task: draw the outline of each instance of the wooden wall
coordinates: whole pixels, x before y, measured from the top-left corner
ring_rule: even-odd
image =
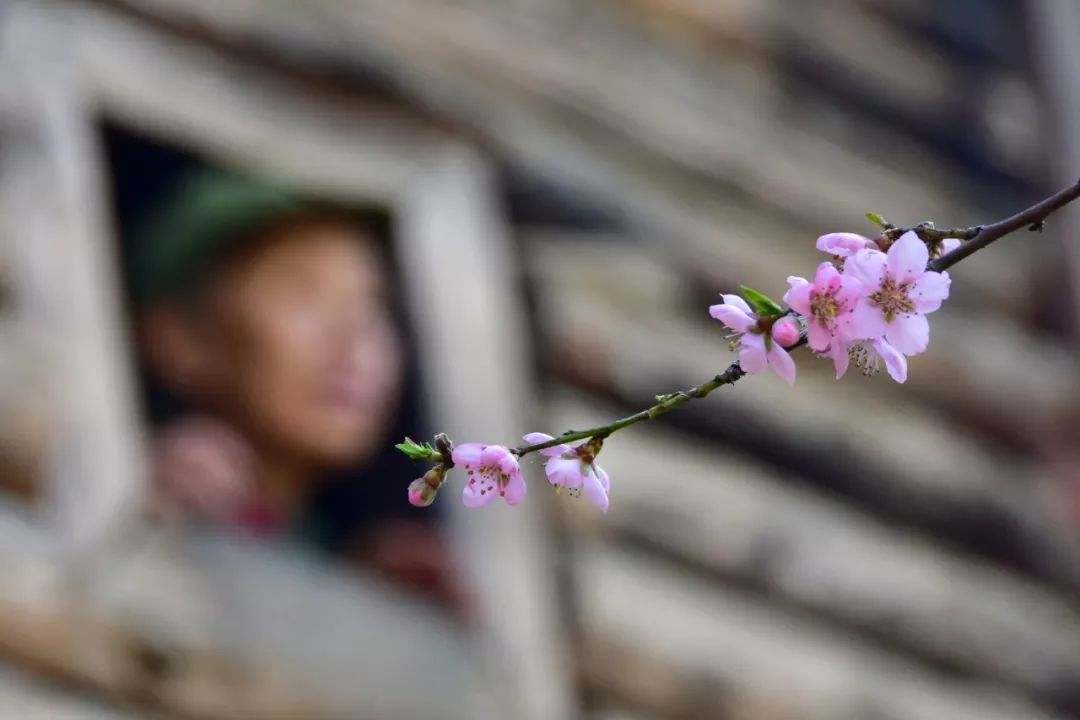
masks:
[[[199,0],[118,0],[90,4],[200,47],[221,45],[252,63],[281,63],[320,81],[386,95],[503,163],[505,183],[535,183],[539,196],[507,200],[515,237],[506,267],[517,273],[518,252],[534,307],[540,400],[531,420],[551,432],[580,427],[645,404],[655,394],[694,384],[731,362],[722,331],[704,312],[717,293],[745,283],[779,296],[787,274],[809,274],[819,259],[812,242],[823,231],[870,230],[862,214],[872,209],[899,223],[970,224],[1009,214],[1047,188],[1046,111],[1029,65],[1023,8],[949,5],[895,0],[565,0],[258,3]],[[553,508],[543,528],[566,589],[559,603],[582,708],[594,718],[1008,720],[1080,717],[1080,551],[1075,489],[1063,478],[1060,448],[1080,398],[1074,340],[1047,308],[1063,239],[1052,221],[1044,234],[1014,237],[954,269],[954,298],[933,319],[932,350],[912,361],[909,383],[897,388],[884,376],[833,381],[825,365],[804,354],[794,391],[772,378],[749,378],[656,427],[634,429],[608,441],[601,460],[615,482],[610,514],[534,491],[529,501]],[[572,222],[591,209],[599,222]]]

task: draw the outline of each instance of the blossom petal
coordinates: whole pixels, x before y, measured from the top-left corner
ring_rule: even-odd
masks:
[[[481,443],[465,443],[455,447],[452,453],[452,459],[455,465],[470,466],[474,466],[480,463],[481,456],[486,445]]]
[[[864,298],[856,304],[852,314],[850,328],[850,339],[869,339],[879,337],[885,333],[886,324],[882,311]]]
[[[947,254],[958,248],[962,243],[961,239],[953,238],[947,238],[941,242],[939,253],[942,256]]]
[[[885,339],[897,350],[905,355],[916,355],[924,351],[928,345],[929,339],[929,324],[925,315],[917,314],[903,315],[899,316],[886,326]]]
[[[498,488],[495,483],[487,477],[481,476],[477,474],[471,477],[464,487],[462,498],[465,506],[471,508],[477,508],[485,506],[491,503],[500,493]]]
[[[726,304],[733,306],[740,310],[747,315],[753,315],[753,311],[743,298],[734,294],[720,294]]]
[[[792,276],[787,279],[791,288],[783,295],[783,301],[798,312],[808,317],[811,312],[810,300],[813,287],[809,282],[802,278]]]
[[[557,457],[549,459],[545,466],[545,472],[549,481],[552,485],[565,487],[569,489],[573,489],[581,486],[581,461],[577,458],[568,458]]]
[[[832,280],[840,273],[831,262],[826,261],[819,264],[815,274],[813,283],[816,289],[820,291],[828,287]]]
[[[773,343],[767,354],[768,358],[768,364],[775,374],[776,374],[790,385],[794,384],[796,377],[796,365],[788,352],[777,344]]]
[[[756,322],[756,318],[739,308],[731,304],[717,304],[710,306],[709,311],[711,316],[736,332],[747,332]]]
[[[545,433],[534,432],[526,435],[523,438],[527,444],[533,445],[549,441],[555,438]],[[538,451],[543,455],[550,457],[558,456],[570,450],[570,446],[564,444],[560,444]]]
[[[748,334],[742,337],[739,358],[741,368],[746,372],[752,374],[764,372],[767,367],[767,360],[763,336]]]
[[[517,458],[513,454],[509,452],[499,460],[497,464],[498,467],[501,472],[506,475],[512,475],[515,473],[520,473],[520,466]]]
[[[487,466],[493,466],[498,467],[505,457],[509,455],[509,451],[506,447],[497,445],[489,445],[484,447],[480,457],[480,465]]]
[[[857,278],[849,275],[841,276],[839,288],[836,293],[836,299],[844,310],[851,310],[859,299],[867,293],[865,284]]]
[[[820,352],[824,351],[832,341],[832,334],[820,323],[814,320],[810,320],[808,327],[808,335],[807,333],[808,345],[814,350]]]
[[[873,242],[865,237],[854,233],[838,232],[820,236],[816,242],[816,248],[831,255],[842,257],[847,257],[860,250],[867,248]]]
[[[834,362],[834,366],[836,373],[836,379],[841,379],[848,369],[850,361],[850,356],[847,347],[839,343],[835,343],[830,349],[828,354]]]
[[[502,490],[502,494],[508,505],[515,506],[522,502],[525,498],[527,493],[527,486],[520,468],[517,472],[511,473],[507,484]]]
[[[583,491],[586,497],[594,504],[601,508],[602,511],[607,512],[609,505],[609,501],[608,494],[596,472],[586,472],[583,479]]]
[[[594,464],[594,469],[599,479],[601,484],[605,491],[610,494],[610,480],[608,474],[600,467]]]
[[[910,291],[910,298],[913,302],[916,311],[924,314],[936,311],[949,294],[951,279],[947,272],[926,272],[915,282]]]
[[[929,258],[929,253],[925,244],[916,233],[909,231],[900,237],[889,249],[887,259],[889,274],[900,283],[918,279],[925,272],[925,268]]]
[[[885,363],[887,371],[892,379],[899,383],[904,383],[906,380],[908,368],[906,357],[884,340],[878,339],[872,343],[873,347],[883,359]]]
[[[853,277],[862,282],[867,289],[877,288],[884,277],[888,257],[880,251],[867,249],[858,252],[846,261],[844,273]]]

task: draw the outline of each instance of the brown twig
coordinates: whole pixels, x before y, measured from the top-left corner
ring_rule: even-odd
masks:
[[[999,239],[1020,229],[1041,230],[1044,220],[1054,212],[1080,197],[1080,181],[1074,184],[1014,215],[989,225],[940,231],[928,224],[908,229],[889,227],[886,232],[892,240],[909,230],[916,231],[925,242],[936,243],[949,238],[965,240],[960,247],[928,263],[928,270],[943,271]],[[734,383],[746,374],[736,362],[710,380],[687,390],[656,397],[658,402],[649,408],[606,425],[579,431],[569,431],[549,441],[513,448],[512,453],[521,456],[560,444],[596,437],[605,437],[628,426],[653,419],[692,400],[703,398],[720,387]],[[806,344],[805,332],[793,348]]]
[[[930,262],[929,269],[935,271],[943,271],[997,240],[1013,232],[1026,228],[1033,230],[1041,230],[1045,219],[1054,212],[1080,197],[1080,181],[1030,207],[1010,217],[989,225],[973,228],[977,231],[955,250]]]

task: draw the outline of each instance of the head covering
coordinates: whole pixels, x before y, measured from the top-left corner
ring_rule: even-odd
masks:
[[[132,259],[132,289],[136,303],[141,304],[180,295],[196,286],[221,253],[240,237],[277,219],[302,210],[302,203],[282,187],[215,170],[198,170],[184,176],[165,200],[140,228],[133,238]]]

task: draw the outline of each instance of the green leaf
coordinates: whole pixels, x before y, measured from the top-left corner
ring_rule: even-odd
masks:
[[[405,442],[396,444],[395,447],[411,459],[418,460],[431,460],[438,452],[428,443],[419,444],[411,439],[406,437]]]
[[[872,222],[879,226],[883,229],[888,229],[891,227],[889,223],[885,221],[882,216],[874,212],[867,212],[866,217]]]
[[[775,317],[784,314],[784,310],[778,303],[768,296],[747,286],[742,285],[741,288],[749,303],[755,310],[759,316],[764,316]]]

